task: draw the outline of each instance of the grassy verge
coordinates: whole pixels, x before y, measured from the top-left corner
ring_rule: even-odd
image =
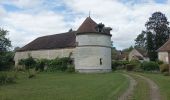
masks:
[[[27,74],[23,73],[19,73],[18,76],[17,82],[16,84],[0,86],[0,100],[108,100],[113,99],[111,100],[116,100],[119,94],[120,95],[128,86],[128,81],[122,74],[118,73],[97,74],[78,74],[58,73],[43,73],[37,74],[36,78],[30,79],[27,78]]]
[[[143,75],[151,79],[156,83],[157,83],[158,87],[159,85],[160,90],[163,100],[169,100],[170,98],[170,76],[164,76],[161,74],[155,74],[145,73],[141,73],[141,75]]]

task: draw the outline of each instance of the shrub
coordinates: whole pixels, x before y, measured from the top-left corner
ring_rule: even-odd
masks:
[[[71,73],[74,72],[75,72],[75,67],[72,65],[68,65],[68,67],[66,71]]]
[[[161,65],[160,66],[160,71],[163,72],[168,72],[169,70],[169,64],[163,64]]]
[[[132,71],[134,69],[135,65],[133,64],[127,64],[126,67],[127,72],[128,71]]]
[[[51,60],[48,61],[47,67],[47,71],[52,71],[50,72],[55,71],[66,71],[68,67],[69,63],[70,65],[71,59],[67,57],[63,57],[65,58],[58,58]]]
[[[112,61],[112,70],[121,69],[123,69],[128,63],[129,65],[129,61]]]
[[[133,60],[129,62],[132,66],[133,64],[133,70],[136,71],[141,72],[142,70],[140,66],[141,66],[141,62],[138,60]]]
[[[163,61],[157,60],[156,62],[160,65],[164,64],[163,63]]]
[[[44,71],[45,65],[47,65],[48,61],[47,59],[37,59],[36,62],[35,66],[35,70],[38,71],[39,70],[40,71]]]
[[[5,72],[0,72],[0,83],[1,85],[11,83],[15,83],[15,76],[13,75],[8,74]]]
[[[159,70],[159,66],[158,63],[152,61],[148,62],[144,61],[141,65],[141,68],[145,71],[152,71]]]
[[[28,71],[30,68],[34,68],[34,67],[36,63],[36,62],[30,55],[28,58],[19,60],[19,65],[21,65],[25,66],[25,67]]]
[[[13,57],[14,59],[14,53],[12,52],[0,52],[0,71],[4,71],[9,70],[14,66],[14,62]]]

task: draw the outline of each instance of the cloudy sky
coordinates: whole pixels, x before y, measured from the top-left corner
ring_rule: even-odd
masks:
[[[0,27],[9,31],[9,35],[8,36],[12,42],[13,47],[17,46],[21,47],[38,37],[51,34],[55,34],[68,31],[71,27],[74,30],[76,30],[89,14],[89,10],[91,13],[91,18],[98,23],[102,22],[107,26],[113,27],[112,33],[111,31],[113,44],[118,49],[122,49],[134,45],[134,40],[138,34],[140,34],[142,30],[146,30],[145,29],[144,25],[153,12],[160,11],[165,14],[170,22],[170,0],[0,0]]]

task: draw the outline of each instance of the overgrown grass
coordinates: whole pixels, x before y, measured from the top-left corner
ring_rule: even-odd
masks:
[[[170,98],[170,76],[164,76],[161,74],[156,74],[144,73],[140,73],[143,75],[151,79],[155,82],[156,82],[160,89],[160,90],[163,100],[169,100]]]
[[[73,74],[65,73],[43,73],[37,74],[35,78],[31,79],[28,79],[26,74],[24,73],[19,73],[17,81],[17,83],[12,85],[0,86],[0,100],[108,100],[112,99],[113,100],[117,100],[117,98],[128,86],[128,81],[122,74],[118,73],[97,74],[83,74],[71,73]]]

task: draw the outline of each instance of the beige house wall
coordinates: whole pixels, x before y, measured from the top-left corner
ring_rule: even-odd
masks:
[[[163,62],[168,64],[169,63],[168,58],[168,52],[158,52],[158,58],[160,61],[164,61]]]
[[[129,61],[133,60],[134,55],[135,56],[139,56],[143,57],[143,55],[142,55],[135,49],[133,49],[129,54]]]
[[[63,57],[69,57],[70,53],[72,53],[71,57],[74,58],[74,52],[75,48],[68,48],[64,49],[60,49],[46,50],[40,50],[30,51],[16,52],[14,58],[16,67],[18,65],[18,61],[21,59],[29,58],[28,57],[28,55],[32,56],[33,58],[42,59],[54,59],[58,57],[60,58]]]

